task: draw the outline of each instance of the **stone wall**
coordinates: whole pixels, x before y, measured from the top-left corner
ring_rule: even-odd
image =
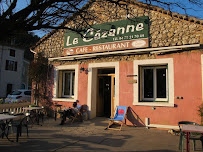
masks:
[[[48,34],[47,38],[45,35],[45,39],[47,40],[42,41],[35,49],[34,51],[37,52],[44,52],[45,56],[48,57],[55,57],[62,56],[64,43],[64,30],[59,30],[55,32],[53,32],[55,33],[50,36]]]
[[[191,44],[195,44],[199,43],[202,35],[203,27],[202,20],[195,21],[184,18],[183,14],[180,18],[176,13],[172,14],[168,11],[165,11],[162,9],[154,6],[153,8],[146,8],[145,4],[141,3],[128,4],[128,9],[119,7],[114,4],[107,3],[103,1],[101,2],[96,2],[91,6],[89,8],[90,19],[88,20],[89,24],[100,24],[105,22],[109,22],[126,19],[127,16],[132,17],[149,16],[150,22],[150,39],[149,37],[150,43],[150,47],[158,47],[171,46]],[[58,57],[63,56],[64,40],[64,30],[55,31],[55,29],[52,33],[45,36],[37,46],[34,51],[39,52],[43,51],[47,57]],[[78,27],[81,25],[85,25],[85,22],[80,19],[80,17],[75,17],[73,21],[67,22],[67,26],[75,27],[74,26]]]

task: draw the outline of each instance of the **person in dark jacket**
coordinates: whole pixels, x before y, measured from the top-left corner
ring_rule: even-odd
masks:
[[[78,100],[75,100],[77,101],[73,103],[73,107],[72,108],[68,108],[68,109],[63,111],[62,115],[62,119],[60,125],[63,125],[65,122],[67,117],[68,118],[70,119],[71,117],[76,115],[79,111],[78,107],[77,106]]]

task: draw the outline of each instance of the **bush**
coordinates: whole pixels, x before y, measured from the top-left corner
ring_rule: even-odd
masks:
[[[3,98],[0,98],[0,104],[3,104],[4,102]]]

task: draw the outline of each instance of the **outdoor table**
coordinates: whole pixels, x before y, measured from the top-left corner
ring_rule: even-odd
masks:
[[[44,108],[41,107],[25,107],[22,109],[30,111],[33,110],[40,110]]]
[[[0,121],[4,122],[0,125],[1,131],[2,129],[2,134],[1,135],[3,139],[4,135],[5,135],[8,140],[11,141],[8,137],[8,131],[6,134],[6,129],[8,129],[10,121],[18,116],[9,115],[5,114],[0,114]]]
[[[189,137],[190,133],[203,133],[203,126],[191,125],[182,125],[182,131],[185,132],[186,132],[186,138],[187,152],[189,152]]]
[[[43,109],[43,107],[25,107],[22,109],[29,111],[29,114],[31,110],[32,111],[35,111],[35,115],[31,115],[35,117],[34,118],[36,119],[38,126],[39,124],[39,118],[40,116],[39,111]],[[32,124],[34,124],[34,122],[30,115],[29,116],[30,120],[31,118]]]

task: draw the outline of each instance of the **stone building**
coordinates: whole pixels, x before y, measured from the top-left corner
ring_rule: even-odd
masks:
[[[89,2],[85,7],[91,15],[97,19],[87,21],[83,21],[80,16],[74,15],[65,22],[65,27],[81,28],[81,24],[86,28],[82,38],[77,32],[62,30],[54,30],[39,41],[33,49],[36,52],[43,52],[49,59],[50,63],[53,67],[51,78],[47,84],[49,99],[51,102],[60,104],[69,107],[77,99],[83,104],[89,106],[89,119],[99,116],[104,116],[108,117],[112,116],[115,108],[118,105],[128,106],[127,124],[142,125],[167,128],[176,128],[179,121],[193,121],[201,124],[201,118],[198,113],[198,107],[202,104],[203,92],[202,86],[203,75],[202,71],[203,67],[203,58],[201,45],[203,42],[203,20],[185,16],[177,13],[173,13],[156,6],[149,6],[143,3],[134,1],[128,4],[128,9],[121,8],[113,4],[99,0],[90,5]],[[87,23],[93,26],[88,28]]]

